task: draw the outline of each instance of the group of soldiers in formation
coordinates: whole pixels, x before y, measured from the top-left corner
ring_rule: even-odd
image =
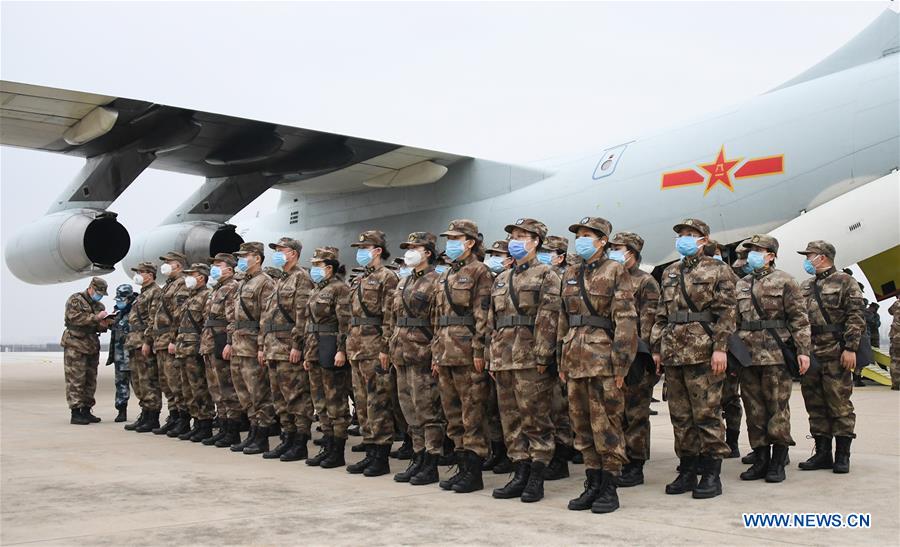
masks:
[[[783,482],[792,439],[789,402],[793,377],[799,376],[816,451],[799,468],[847,473],[855,420],[851,397],[856,353],[866,330],[862,292],[852,277],[834,268],[835,247],[815,240],[801,251],[809,277],[801,284],[775,266],[779,242],[769,235],[755,235],[738,247],[738,262],[728,265],[704,221],[689,218],[675,225],[675,247],[683,258],[663,270],[660,283],[639,267],[644,240],[630,231],[615,233],[606,219],[587,216],[567,229],[575,236],[572,256],[566,238],[552,235],[541,221],[524,217],[505,227],[508,237],[485,248],[476,222],[455,219],[440,236],[447,241],[441,253],[434,233],[413,231],[401,245],[402,261],[392,263],[383,231],[366,231],[353,243],[359,267],[348,281],[336,247],[315,248],[309,269],[300,266],[301,242],[286,236],[271,244],[273,269],[263,267],[265,245],[245,242],[235,254],[218,253],[205,263],[190,264],[176,251],[133,268],[140,294],[120,286],[113,314],[100,303],[108,288],[101,277],[67,300],[63,340],[67,397],[73,425],[101,421],[93,415],[100,333],[112,328],[114,352],[126,357],[142,414],[125,429],[158,434],[278,460],[328,468],[346,466],[348,472],[373,478],[390,472],[391,447],[398,435],[406,435],[410,465],[393,480],[465,493],[483,489],[482,470],[512,473],[509,483],[493,491],[493,497],[535,502],[543,498],[544,481],[568,477],[570,460],[585,464],[584,491],[568,503],[569,509],[607,513],[619,508],[618,488],[643,484],[643,466],[650,456],[650,405],[655,385],[663,372],[679,465],[665,492],[709,499],[722,494],[721,459],[737,456],[742,400],[752,452],[740,479]],[[349,399],[353,400],[362,442],[352,450],[366,453],[358,462],[345,465],[345,447],[352,420]],[[315,419],[322,434],[318,455],[307,453]],[[440,480],[439,466],[452,464],[457,472]],[[900,324],[900,306],[894,304],[893,342]],[[159,423],[164,395],[168,419]],[[281,443],[270,448],[269,437],[277,435]]]

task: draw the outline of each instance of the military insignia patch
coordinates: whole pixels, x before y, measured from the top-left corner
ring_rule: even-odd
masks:
[[[571,279],[567,281],[568,286],[569,285],[577,285],[577,280],[573,280]]]
[[[456,228],[455,227],[454,223],[450,223],[448,227],[448,230],[452,231]]]
[[[590,220],[590,218],[589,217],[585,217],[581,220],[581,224],[585,224],[589,222]]]
[[[669,276],[667,277],[671,278],[675,278],[678,276],[674,273],[671,273],[667,275]]]
[[[523,224],[524,220],[525,219],[518,219],[515,224],[518,225],[519,225]]]
[[[366,239],[365,238],[364,235],[360,235],[359,237],[359,241],[362,242]]]
[[[505,284],[504,282],[500,282],[496,284],[497,288],[502,288],[506,285]]]

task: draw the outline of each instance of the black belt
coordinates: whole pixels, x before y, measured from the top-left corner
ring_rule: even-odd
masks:
[[[66,330],[67,329],[71,331],[86,334],[93,334],[97,332],[95,328],[82,327],[70,326],[66,326]]]
[[[842,324],[827,324],[823,325],[811,325],[811,333],[814,335],[829,333],[834,333],[843,332],[846,327]]]
[[[203,327],[207,328],[218,327],[228,327],[228,321],[221,319],[207,319],[204,323]]]
[[[532,327],[535,325],[535,317],[531,316],[517,315],[507,315],[498,317],[496,321],[498,329],[502,328],[523,326]]]
[[[350,326],[362,326],[366,325],[373,326],[382,326],[382,317],[376,317],[352,316],[350,322]]]
[[[250,329],[259,330],[259,321],[236,321],[236,329]]]
[[[470,316],[438,316],[438,326],[443,327],[457,325],[474,326],[475,324],[474,317]]]
[[[606,329],[612,329],[613,325],[610,319],[605,317],[592,315],[569,315],[568,317],[569,327],[587,326]]]
[[[398,317],[395,324],[399,327],[431,327],[430,321],[426,319],[409,317]]]
[[[177,331],[178,334],[200,334],[197,330],[192,327],[179,327]]]
[[[338,328],[338,323],[308,323],[306,327],[306,332],[309,333],[332,334],[337,334]]]
[[[682,311],[677,311],[668,315],[668,322],[678,324],[697,322],[709,322],[713,321],[713,314],[709,311],[700,312]]]
[[[289,332],[293,330],[294,325],[286,324],[280,325],[269,323],[264,326],[264,333],[281,332]]]
[[[759,331],[774,328],[787,328],[786,323],[782,320],[750,320],[741,322],[738,330],[749,331]]]

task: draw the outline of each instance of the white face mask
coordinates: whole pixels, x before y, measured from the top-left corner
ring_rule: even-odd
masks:
[[[137,285],[138,286],[143,286],[144,282],[143,276],[139,273],[136,273],[133,278],[133,284]]]
[[[192,289],[196,287],[197,285],[197,280],[195,277],[191,276],[186,276],[185,279],[185,284],[188,289]]]
[[[218,282],[217,280],[213,278],[209,278],[209,279],[207,282],[207,286],[212,287],[216,286]]]
[[[407,266],[411,267],[415,267],[421,263],[423,259],[423,254],[419,251],[412,249],[410,249],[405,252],[404,257],[404,262]]]
[[[159,270],[161,274],[167,276],[171,274],[173,269],[171,265],[167,263],[165,263],[161,265]]]

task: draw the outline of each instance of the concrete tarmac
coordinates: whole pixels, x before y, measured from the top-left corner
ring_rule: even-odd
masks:
[[[566,510],[567,501],[582,492],[583,466],[570,466],[571,478],[547,483],[545,500],[534,504],[492,499],[491,490],[506,483],[507,475],[485,474],[485,490],[465,495],[442,491],[435,485],[419,487],[395,483],[390,476],[371,478],[349,475],[343,468],[328,470],[308,467],[301,462],[284,463],[158,436],[125,431],[113,420],[113,368],[101,366],[96,412],[104,422],[88,426],[69,426],[60,353],[4,353],[0,355],[0,544],[10,545],[30,543],[59,545],[384,544],[620,544],[635,545],[730,544],[897,545],[900,541],[900,426],[900,394],[875,385],[855,391],[858,437],[853,444],[850,475],[835,475],[829,471],[801,472],[795,466],[810,454],[806,416],[798,384],[791,399],[793,435],[798,444],[791,449],[787,482],[779,484],[740,481],[737,475],[747,467],[730,459],[723,466],[724,495],[708,501],[664,494],[664,485],[674,478],[673,436],[665,403],[654,404],[660,415],[652,417],[652,457],[645,468],[646,484],[618,490],[622,509],[608,516]],[[871,513],[870,529],[748,529],[742,523],[742,512],[784,512]],[[392,473],[404,470],[407,463],[391,459]],[[137,404],[132,400],[129,418],[137,417]],[[741,452],[750,450],[742,431]],[[360,458],[346,449],[349,463]]]

